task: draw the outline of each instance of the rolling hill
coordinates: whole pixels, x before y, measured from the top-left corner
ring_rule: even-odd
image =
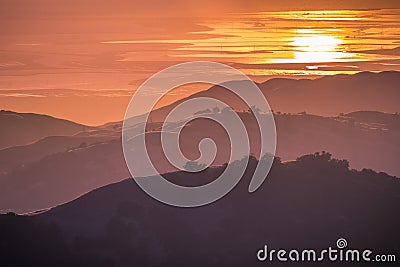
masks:
[[[0,180],[0,210],[6,211],[27,212],[43,209],[69,201],[95,188],[124,179],[130,176],[125,163],[122,151],[121,140],[115,132],[107,133],[102,129],[102,135],[48,138],[27,146],[11,148],[0,152],[0,158],[4,158]],[[276,154],[284,161],[295,160],[298,156],[319,151],[329,151],[336,157],[349,159],[351,168],[359,169],[368,168],[400,176],[400,170],[397,159],[400,154],[400,115],[371,112],[357,112],[329,118],[307,114],[275,114],[278,140]],[[212,138],[216,142],[218,151],[214,165],[221,165],[228,161],[230,144],[225,132],[219,125],[204,119],[198,119],[185,126],[181,133],[181,149],[189,159],[195,159],[200,155],[197,148],[199,141],[206,137]],[[149,126],[147,137],[149,154],[161,174],[177,170],[167,162],[161,150],[159,124],[155,122]],[[239,113],[248,130],[251,143],[251,152],[257,156],[260,139],[255,119],[248,111]],[[179,129],[181,124],[177,123],[173,128]],[[213,116],[224,116],[220,113]]]
[[[284,113],[295,113],[306,112],[312,114],[328,117],[337,116],[341,113],[349,113],[361,110],[376,111],[387,113],[398,113],[400,110],[398,103],[400,98],[400,90],[397,88],[400,83],[400,72],[391,71],[377,73],[367,72],[363,72],[352,75],[341,75],[325,76],[321,78],[313,79],[303,79],[275,78],[259,84],[258,85],[266,98],[271,108],[275,113],[279,112]],[[152,112],[152,121],[163,121],[166,115],[178,104],[192,98],[201,97],[209,97],[217,99],[229,104],[233,108],[239,111],[248,109],[244,102],[238,98],[235,94],[228,91],[220,86],[213,86],[207,90],[199,92],[188,97],[156,110]],[[241,81],[236,82],[246,90],[246,82]]]
[[[73,135],[91,128],[86,126],[69,121],[52,117],[51,116],[29,113],[19,113],[10,111],[0,110],[0,123],[1,127],[0,134],[0,149],[19,145],[23,145],[31,143],[48,136],[64,136]]]
[[[275,111],[278,141],[276,154],[284,161],[295,160],[298,156],[319,151],[329,151],[336,157],[349,159],[351,168],[359,169],[368,168],[400,177],[400,168],[397,160],[400,154],[400,116],[395,112],[398,108],[399,92],[396,85],[400,76],[399,72],[382,72],[380,73],[361,73],[354,75],[338,75],[311,80],[273,79],[259,85]],[[123,157],[120,140],[122,122],[110,123],[97,127],[89,127],[42,115],[17,113],[8,111],[1,111],[0,122],[2,126],[3,144],[24,143],[28,144],[0,149],[0,210],[6,211],[27,212],[46,208],[69,201],[97,187],[129,177]],[[214,166],[226,163],[229,156],[229,141],[223,129],[216,124],[210,124],[209,120],[199,119],[185,126],[182,131],[182,150],[188,158],[195,159],[200,155],[197,147],[200,140],[206,137],[214,139],[219,149]],[[160,141],[160,122],[171,109],[184,100],[180,100],[171,105],[155,110],[151,113],[152,122],[148,127],[147,139],[149,144],[148,148],[152,159],[156,162],[160,173],[176,171],[166,160],[161,150]],[[257,154],[260,140],[254,118],[237,98],[220,87],[214,86],[207,90],[193,95],[189,98],[207,96],[223,100],[235,107],[245,124],[250,136],[252,154]],[[175,131],[182,126],[179,122],[171,126]],[[223,116],[222,112],[216,112],[213,116]],[[315,110],[316,114],[312,115],[308,112]],[[392,111],[387,113],[373,110]],[[369,111],[360,111],[362,107]]]
[[[35,216],[16,216],[12,214],[0,216],[0,227],[5,233],[2,237],[2,262],[9,265],[30,264],[42,265],[61,264],[79,266],[166,266],[258,266],[263,263],[272,266],[282,266],[278,261],[259,263],[256,257],[256,252],[266,244],[271,249],[315,249],[319,251],[330,246],[335,248],[337,239],[346,238],[349,248],[369,249],[376,253],[391,253],[398,257],[400,212],[399,207],[400,181],[396,178],[369,170],[357,171],[349,170],[346,160],[335,160],[327,153],[302,156],[293,162],[283,163],[276,159],[270,174],[259,190],[251,194],[246,191],[256,163],[255,158],[251,160],[245,175],[233,191],[220,200],[207,206],[189,209],[172,207],[160,203],[148,196],[130,179],[99,188],[75,200]],[[167,174],[166,178],[179,184],[186,181],[201,183],[217,176],[224,168],[211,168],[200,173],[190,174],[184,172]],[[338,262],[323,261],[324,266],[337,266]],[[309,266],[309,262],[298,262],[297,266]],[[349,262],[346,266],[360,265],[360,262]],[[15,253],[22,253],[26,257],[16,257]]]

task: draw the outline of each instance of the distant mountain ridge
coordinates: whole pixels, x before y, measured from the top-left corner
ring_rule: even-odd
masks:
[[[393,113],[400,112],[400,106],[398,105],[400,98],[400,72],[392,71],[387,71],[378,73],[366,72],[362,72],[352,75],[340,75],[326,76],[312,80],[289,80],[281,79],[277,80],[273,79],[260,84],[260,87],[273,109],[277,111],[295,113],[303,111],[313,114],[325,116],[336,116],[342,113],[348,113],[360,110],[379,111],[389,113]]]
[[[73,135],[86,129],[90,129],[90,127],[67,120],[55,118],[47,115],[36,114],[32,113],[19,113],[11,111],[1,110],[0,113],[0,149],[2,149],[18,145],[23,145],[31,143],[48,136]]]
[[[274,100],[294,94],[283,104],[290,107],[291,100],[297,100],[292,109],[302,112],[285,112],[275,109],[273,105],[280,102],[269,101],[275,113],[278,136],[277,155],[285,161],[292,160],[301,155],[323,150],[331,152],[336,157],[349,159],[351,168],[369,168],[400,177],[400,168],[397,163],[400,152],[400,116],[379,111],[364,111],[354,108],[349,112],[342,106],[352,102],[345,99],[336,103],[334,99],[341,95],[353,95],[354,107],[363,106],[367,98],[376,104],[385,101],[398,104],[398,90],[396,84],[399,80],[400,72],[383,72],[381,73],[361,73],[354,75],[338,75],[311,80],[272,79],[260,85],[268,100]],[[49,207],[72,199],[97,187],[129,177],[123,157],[120,138],[122,122],[110,123],[97,127],[89,127],[43,115],[2,111],[0,117],[1,135],[8,137],[0,141],[11,143],[18,139],[19,143],[30,143],[0,150],[0,210],[31,211]],[[200,120],[184,127],[183,150],[187,152],[189,157],[194,159],[198,157],[197,142],[205,137],[213,137],[220,144],[229,146],[222,130],[215,126],[206,125],[204,120]],[[209,89],[195,94],[189,97],[207,96],[226,101],[234,107],[247,126],[252,140],[252,152],[256,154],[258,148],[257,125],[246,107],[234,96],[220,87],[214,86]],[[152,122],[149,126],[150,152],[159,164],[161,173],[175,171],[162,157],[159,141],[160,120],[183,99],[173,104],[153,111],[150,115]],[[327,111],[333,106],[338,110],[338,115],[326,117],[311,114],[307,111],[315,108],[315,104],[306,105],[300,100],[309,101],[309,97],[322,100],[316,103]],[[226,163],[227,150],[222,148],[217,155],[215,165]],[[383,90],[389,90],[383,100],[376,95]],[[366,94],[354,94],[363,90]],[[9,121],[11,126],[5,127]],[[355,91],[350,94],[346,91]]]
[[[120,135],[120,125],[115,124],[71,137],[51,137],[30,145],[0,150],[0,210],[9,210],[24,212],[47,208],[70,200],[97,187],[118,181],[130,176],[123,156]],[[330,118],[307,114],[275,114],[278,138],[276,155],[286,161],[295,159],[301,155],[323,150],[331,152],[336,157],[349,159],[351,168],[368,168],[400,176],[400,168],[397,163],[400,152],[400,115],[375,112],[357,112]],[[214,165],[220,165],[228,161],[229,153],[229,142],[224,131],[216,125],[210,124],[208,120],[196,120],[182,128],[182,149],[189,158],[197,159],[198,155],[197,143],[206,136],[216,141],[218,151]],[[159,131],[160,124],[152,122],[149,126],[148,140],[149,144],[148,149],[150,155],[161,173],[176,171],[166,160],[161,150]],[[259,140],[255,119],[247,112],[238,112],[248,129],[251,143],[251,150],[255,155],[259,145]]]
[[[313,79],[304,79],[276,78],[271,79],[258,85],[266,98],[271,108],[275,112],[288,113],[295,113],[306,112],[312,114],[331,117],[337,116],[341,113],[349,113],[361,110],[378,111],[388,113],[396,113],[400,112],[400,106],[398,105],[400,98],[400,72],[392,71],[385,71],[377,73],[367,72],[362,72],[352,75],[346,75],[342,74],[329,76]],[[235,94],[219,86],[212,86],[207,90],[196,93],[188,97],[175,102],[152,112],[152,117],[153,121],[162,121],[169,112],[178,104],[192,98],[201,97],[211,97],[222,101],[228,104],[233,108],[237,110],[247,110],[248,108],[243,101],[238,98]],[[236,81],[242,84],[245,91],[245,82],[241,81]]]

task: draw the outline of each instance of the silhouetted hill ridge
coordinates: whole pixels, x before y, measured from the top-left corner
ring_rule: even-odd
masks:
[[[46,208],[69,201],[97,187],[123,179],[129,176],[123,156],[120,140],[113,131],[109,136],[105,133],[100,136],[80,135],[72,137],[52,137],[31,145],[7,149],[0,151],[1,166],[0,183],[0,209],[18,212],[27,212]],[[310,114],[275,114],[278,138],[276,155],[285,160],[294,160],[300,155],[324,150],[332,152],[334,156],[349,159],[351,168],[368,168],[399,176],[400,171],[397,161],[399,150],[400,115],[373,112],[370,122],[365,121],[370,113],[365,111],[365,117],[357,115],[362,113],[344,114],[338,117],[328,118]],[[203,137],[212,137],[218,146],[218,151],[215,165],[220,165],[227,161],[229,144],[224,131],[214,125],[210,125],[208,120],[196,120],[182,129],[182,148],[189,158],[198,158],[197,144]],[[162,153],[159,141],[159,132],[151,131],[148,136],[149,154],[154,156],[161,173],[173,171],[173,167],[161,157]],[[249,112],[240,112],[239,116],[243,119],[250,134],[253,154],[257,154],[258,141],[255,121]],[[160,124],[154,123],[148,127],[158,128]],[[7,155],[15,155],[16,159],[7,159]]]
[[[86,266],[101,262],[106,266],[188,266],[259,266],[255,253],[266,244],[272,249],[298,249],[313,248],[319,250],[330,246],[335,247],[336,240],[341,237],[347,240],[351,248],[370,249],[376,252],[397,254],[400,246],[398,225],[400,221],[400,181],[396,178],[369,170],[356,171],[347,169],[347,161],[333,159],[330,154],[325,152],[300,157],[295,161],[283,163],[276,159],[269,175],[259,190],[250,195],[246,190],[256,163],[252,158],[244,177],[232,191],[217,202],[198,208],[176,208],[158,202],[147,195],[130,179],[96,189],[71,202],[56,207],[47,212],[27,218],[28,222],[40,225],[54,225],[52,232],[62,232],[53,239],[41,244],[34,258],[39,263],[46,260],[46,246],[67,245],[69,258],[77,266]],[[20,247],[24,247],[24,239],[40,230],[31,229],[24,233],[25,225],[9,223],[4,226],[4,221],[12,221],[14,217],[2,215],[0,222],[7,233],[1,253],[7,256],[3,258],[15,263],[20,259],[12,256],[14,251],[20,252],[17,247],[9,245],[9,238],[20,240]],[[171,180],[180,175],[189,179],[209,179],[211,174],[220,172],[222,168],[212,168],[193,176],[184,172],[167,174]],[[324,262],[324,266],[336,266],[337,263]],[[282,266],[274,262],[268,262],[269,266]],[[25,248],[24,255],[33,253]],[[298,266],[310,266],[306,261]]]
[[[18,145],[23,145],[31,143],[48,136],[58,136],[73,135],[81,131],[91,128],[81,124],[66,120],[53,117],[46,115],[30,113],[21,113],[10,111],[0,110],[0,123],[1,127],[0,136],[0,149]]]

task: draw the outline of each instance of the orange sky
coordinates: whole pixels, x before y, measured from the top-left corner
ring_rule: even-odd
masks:
[[[0,6],[1,37],[0,42],[0,108],[17,111],[43,113],[93,125],[122,119],[127,104],[131,96],[140,83],[157,71],[176,63],[194,60],[208,60],[226,63],[238,68],[259,82],[275,76],[300,77],[366,71],[400,70],[400,8],[400,1],[255,1],[168,1],[154,0],[148,1],[40,0],[2,0]],[[192,88],[175,92],[168,100],[187,95],[196,90]]]

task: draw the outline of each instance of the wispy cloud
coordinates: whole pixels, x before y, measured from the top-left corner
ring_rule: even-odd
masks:
[[[56,97],[60,98],[65,97],[131,97],[133,92],[132,90],[124,89],[118,89],[88,90],[66,89],[25,89],[17,90],[19,89],[14,90],[0,89],[0,97],[39,97],[43,98],[48,97]]]

